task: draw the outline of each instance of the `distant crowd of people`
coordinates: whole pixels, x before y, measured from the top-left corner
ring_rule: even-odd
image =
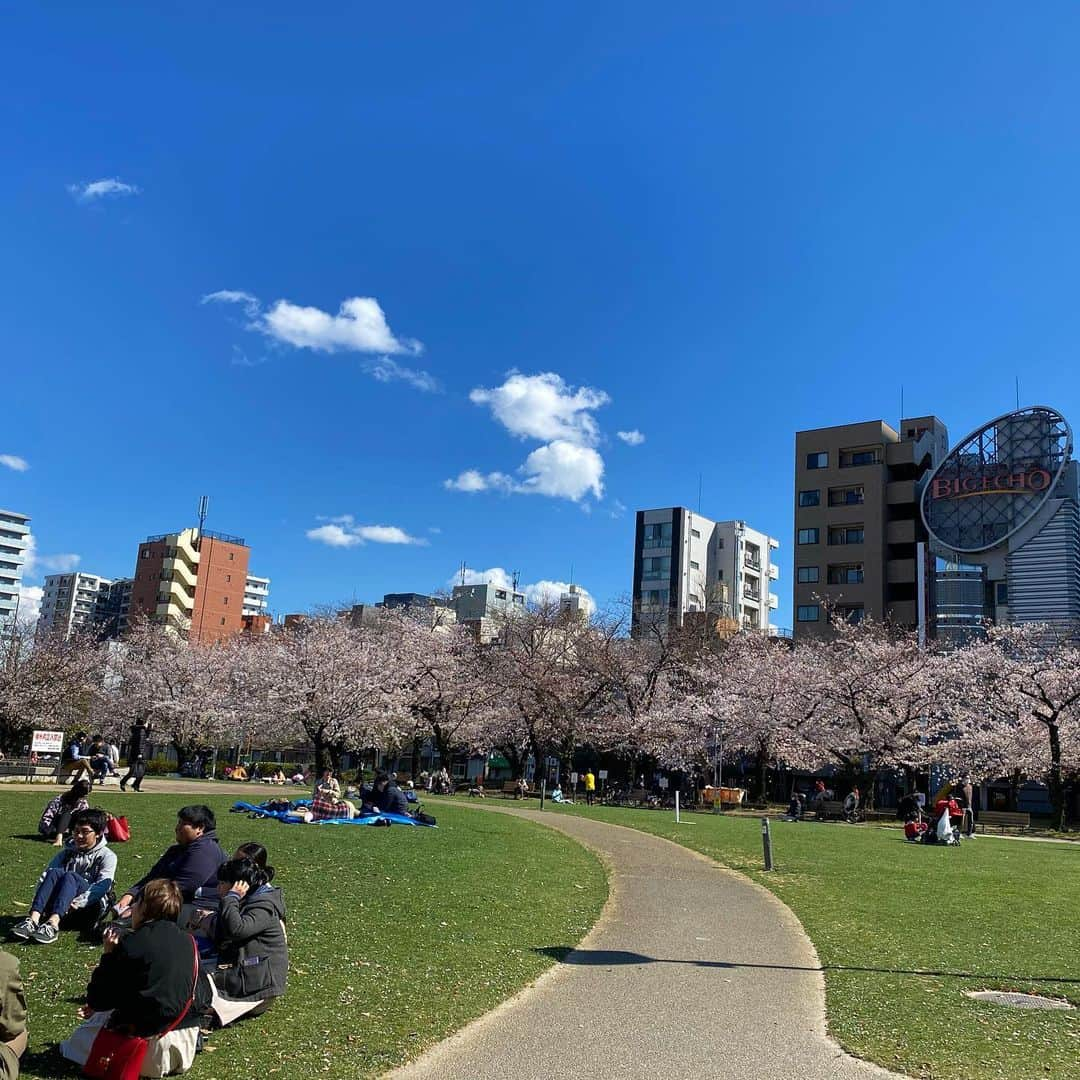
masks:
[[[67,930],[101,934],[102,954],[90,977],[79,1026],[59,1046],[64,1057],[83,1066],[101,1040],[147,1039],[150,1047],[142,1075],[167,1075],[188,1070],[199,1046],[200,1032],[266,1011],[287,989],[288,951],[285,902],[263,844],[246,842],[228,856],[219,843],[213,810],[199,803],[179,809],[173,840],[149,870],[115,897],[119,861],[107,838],[110,814],[86,804],[90,784],[79,778],[70,790],[50,801],[42,813],[38,832],[61,848],[41,872],[28,914],[12,927],[11,936],[18,943],[49,945]],[[27,1014],[17,958],[0,950],[0,1078],[17,1077],[19,1060],[26,1047]]]

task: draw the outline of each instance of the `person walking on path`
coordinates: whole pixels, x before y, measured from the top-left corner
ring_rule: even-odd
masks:
[[[586,799],[587,806],[592,806],[595,800],[596,780],[595,776],[589,767],[584,776],[584,780]]]
[[[146,771],[145,756],[148,745],[149,730],[144,720],[140,719],[131,726],[127,757],[128,765],[128,771],[120,781],[120,790],[126,790],[127,783],[133,780],[132,786],[135,791],[141,791],[141,784]]]

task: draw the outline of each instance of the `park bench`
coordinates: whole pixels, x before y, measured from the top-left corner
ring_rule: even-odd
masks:
[[[842,820],[845,818],[844,805],[843,801],[824,800],[816,804],[808,811],[806,816],[813,816],[825,821],[831,817]],[[865,819],[865,813],[860,806],[855,813],[855,819],[860,821]]]
[[[1026,830],[1030,828],[1031,820],[1031,813],[1023,812],[989,811],[983,811],[977,814],[976,826],[985,830],[987,826],[999,827],[1002,833],[1008,827]]]
[[[504,796],[515,797],[517,793],[517,781],[513,780],[508,780],[503,782],[501,792]],[[524,794],[525,798],[538,795],[538,792],[531,789],[527,789]]]

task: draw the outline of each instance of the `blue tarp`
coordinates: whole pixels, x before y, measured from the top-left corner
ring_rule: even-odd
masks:
[[[361,815],[355,818],[327,819],[305,823],[302,819],[288,816],[285,812],[268,810],[263,807],[245,802],[236,802],[232,809],[236,811],[242,811],[261,817],[277,820],[287,824],[344,825],[373,825],[381,821],[413,826],[437,827],[405,815],[390,813]],[[305,806],[309,802],[304,800]]]

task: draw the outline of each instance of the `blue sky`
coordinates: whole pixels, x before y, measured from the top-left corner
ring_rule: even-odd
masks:
[[[77,555],[83,570],[130,575],[140,538],[192,524],[198,495],[211,495],[210,528],[247,537],[254,571],[271,576],[275,611],[445,586],[459,564],[520,571],[524,583],[575,578],[603,602],[630,591],[634,508],[684,503],[718,519],[738,517],[782,539],[781,625],[790,625],[793,433],[800,428],[897,415],[902,383],[908,413],[938,412],[955,438],[1013,405],[1017,374],[1024,403],[1050,403],[1080,423],[1076,368],[1080,163],[1080,11],[1072,4],[646,4],[286,5],[186,5],[182,14],[162,15],[151,5],[30,5],[5,13],[0,295],[4,296],[0,504],[32,514],[41,574]]]

